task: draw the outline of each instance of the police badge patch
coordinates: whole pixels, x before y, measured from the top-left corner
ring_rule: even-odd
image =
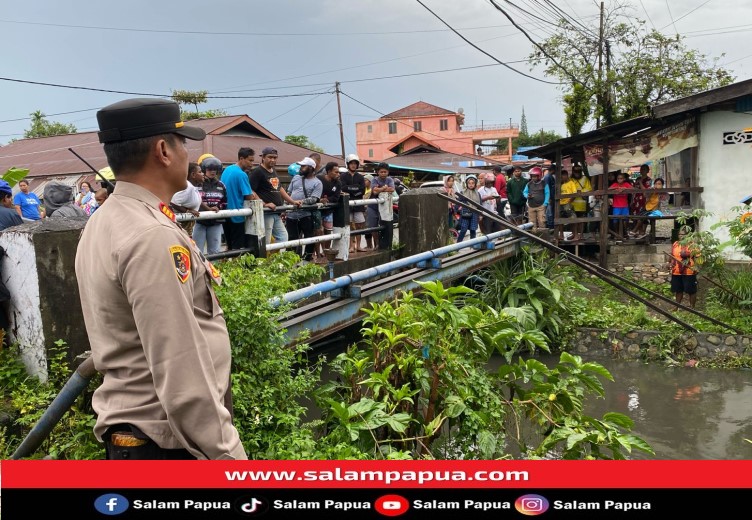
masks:
[[[189,277],[191,268],[191,261],[190,254],[187,248],[177,245],[169,247],[173,259],[177,275],[181,283],[186,283]]]

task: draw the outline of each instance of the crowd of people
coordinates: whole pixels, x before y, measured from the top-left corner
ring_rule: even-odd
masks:
[[[461,187],[454,175],[445,175],[442,190],[451,196],[459,195],[480,204],[488,211],[517,225],[527,222],[533,223],[533,231],[555,228],[556,168],[535,166],[524,174],[520,166],[496,167],[490,172],[466,174]],[[609,223],[610,229],[620,236],[637,239],[647,236],[648,217],[670,216],[669,194],[661,191],[666,187],[663,178],[651,179],[649,164],[640,166],[640,176],[632,182],[626,172],[613,172],[609,175],[607,205],[608,214],[613,216]],[[578,163],[571,168],[571,176],[566,169],[561,170],[559,219],[600,217],[602,209],[601,197],[592,195],[594,185]],[[474,239],[479,228],[484,235],[500,230],[499,223],[493,219],[451,203],[447,214],[449,227],[455,230],[459,242],[468,234]],[[581,241],[588,230],[597,231],[599,222],[575,222],[559,226],[558,239],[564,241]],[[641,188],[647,192],[622,192]],[[682,204],[688,198],[682,193]]]
[[[27,180],[23,179],[18,182],[19,191],[13,195],[13,189],[7,181],[0,182],[0,194],[2,198],[2,206],[5,210],[0,218],[0,230],[27,222],[39,221],[46,218],[89,217],[105,202],[109,194],[108,190],[104,188],[93,191],[90,182],[84,181],[78,186],[78,194],[74,193],[74,186],[56,181],[49,181],[44,185],[43,194],[41,198],[30,189],[30,185]]]
[[[177,213],[190,213],[197,216],[203,211],[243,209],[249,200],[260,200],[264,209],[264,228],[267,244],[317,237],[332,233],[335,211],[330,205],[338,203],[341,193],[347,193],[354,200],[391,198],[396,186],[394,179],[390,177],[388,164],[379,164],[373,175],[360,172],[360,159],[352,153],[346,157],[346,168],[331,160],[322,166],[321,154],[315,152],[290,165],[288,172],[291,178],[287,186],[283,185],[276,168],[278,152],[273,146],[262,149],[259,164],[255,165],[255,150],[244,146],[238,150],[237,163],[224,167],[219,159],[208,153],[198,158],[198,162],[189,164],[186,188],[174,195],[171,201],[171,209]],[[358,234],[351,238],[350,252],[391,248],[393,209],[390,203],[353,206],[350,212],[350,229],[355,231],[367,228],[375,231]],[[184,228],[190,234],[200,250],[207,254],[215,254],[221,251],[223,236],[226,249],[230,250],[250,248],[249,237],[245,231],[245,216],[237,215],[222,219],[210,219],[184,223]],[[320,241],[313,244],[299,245],[292,248],[303,260],[310,261],[323,257],[331,242]]]

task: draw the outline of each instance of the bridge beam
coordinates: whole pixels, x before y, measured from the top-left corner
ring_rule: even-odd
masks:
[[[305,341],[312,344],[336,332],[361,321],[365,314],[360,310],[373,304],[389,300],[406,291],[417,291],[421,288],[418,282],[437,281],[448,283],[501,260],[516,255],[524,241],[516,238],[506,238],[488,243],[495,247],[491,249],[469,249],[447,258],[442,259],[440,268],[433,267],[435,263],[429,262],[426,267],[411,268],[360,286],[360,299],[351,294],[347,297],[326,297],[314,302],[289,311],[280,322],[281,327],[285,329],[289,345],[295,344],[302,333],[307,331],[309,335]]]

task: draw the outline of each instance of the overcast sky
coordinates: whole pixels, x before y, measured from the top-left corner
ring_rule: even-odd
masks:
[[[565,134],[558,87],[530,79],[498,65],[466,70],[383,79],[379,78],[493,64],[493,60],[465,43],[415,0],[148,0],[106,1],[0,0],[0,27],[4,39],[0,74],[3,78],[149,94],[169,94],[172,89],[208,90],[213,98],[200,109],[221,108],[232,114],[247,114],[279,136],[302,133],[330,153],[340,154],[336,99],[332,94],[297,95],[331,91],[336,80],[341,82],[342,91],[358,101],[341,96],[346,152],[355,151],[354,123],[377,118],[384,114],[421,100],[452,110],[464,108],[467,125],[518,123],[524,105],[530,132],[542,128]],[[635,15],[667,33],[687,35],[686,44],[710,56],[726,55],[719,60],[741,80],[752,78],[752,50],[748,44],[752,25],[752,0],[632,0]],[[79,131],[96,130],[96,109],[131,95],[23,84],[1,80],[0,85],[0,121],[23,118],[40,109],[52,120],[75,124]],[[420,0],[476,45],[506,63],[527,58],[532,45],[486,0]],[[598,3],[591,0],[556,0],[556,6],[597,30]],[[29,120],[0,122],[0,144],[21,136]],[[542,0],[518,0],[514,3],[541,14]],[[537,78],[551,80],[521,62],[510,65]],[[533,37],[544,38],[546,29],[526,24]]]

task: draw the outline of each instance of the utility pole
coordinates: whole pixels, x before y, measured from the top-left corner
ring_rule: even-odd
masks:
[[[335,89],[337,101],[339,128],[341,146],[342,157],[344,161],[346,156],[345,151],[344,137],[343,128],[341,108],[340,99],[340,83],[336,81],[335,85]]]
[[[600,113],[603,108],[603,102],[602,71],[603,62],[602,58],[603,50],[604,16],[604,2],[600,2],[600,21],[599,32],[598,55],[598,87],[596,95],[597,99],[597,108],[599,113],[596,119],[596,128],[600,128]]]
[[[613,115],[614,101],[613,94],[610,87],[610,71],[611,67],[610,52],[610,43],[607,39],[605,42],[606,62],[605,98],[605,107],[604,116],[605,124],[609,125],[613,123]]]

